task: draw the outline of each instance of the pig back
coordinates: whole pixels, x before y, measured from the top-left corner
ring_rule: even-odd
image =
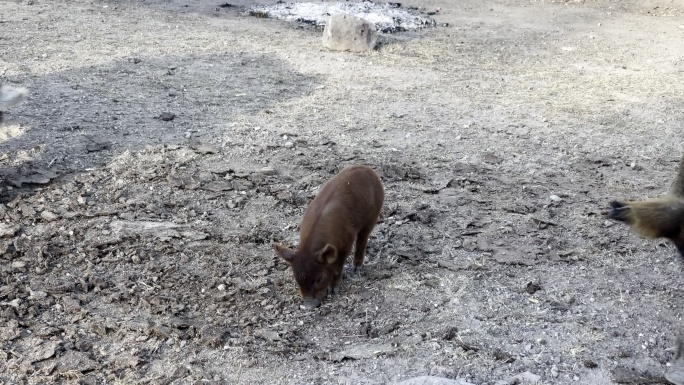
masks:
[[[370,167],[359,165],[346,167],[343,171],[349,170],[349,175],[345,178],[348,182],[344,194],[349,197],[346,199],[347,209],[358,213],[358,218],[368,218],[363,225],[367,225],[371,221],[374,223],[377,219],[382,207],[384,199],[384,191],[382,183],[378,175]]]
[[[301,232],[302,242],[309,234],[322,232],[339,231],[345,228],[353,232],[366,227],[375,225],[384,201],[384,191],[382,183],[379,177],[370,167],[361,165],[353,165],[345,168],[338,174],[324,185],[307,209],[302,221]]]

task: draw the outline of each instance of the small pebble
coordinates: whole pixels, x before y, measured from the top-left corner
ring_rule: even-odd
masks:
[[[176,115],[172,113],[167,112],[163,112],[157,117],[159,120],[166,121],[171,121],[175,119],[176,117]]]
[[[558,367],[555,365],[554,364],[551,368],[551,376],[555,378],[559,376]]]
[[[274,168],[270,167],[265,167],[261,169],[260,168],[260,173],[261,173],[268,176],[275,175],[277,174],[277,172]]]
[[[46,220],[49,221],[53,221],[59,218],[58,217],[56,214],[55,214],[47,210],[45,210],[41,212],[41,217]]]
[[[562,198],[557,195],[556,196],[555,194],[550,196],[550,199],[555,202],[558,202],[562,200]]]
[[[220,291],[224,291],[226,288],[225,284],[219,284],[217,288]]]
[[[294,146],[293,142],[289,141],[287,141],[284,145],[284,147],[289,148],[295,147]]]

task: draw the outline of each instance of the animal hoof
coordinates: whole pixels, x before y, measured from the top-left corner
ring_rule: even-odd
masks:
[[[319,299],[313,298],[315,299],[310,299],[304,300],[300,306],[301,310],[312,310],[320,306],[321,302]]]
[[[328,294],[331,295],[335,295],[339,294],[340,290],[340,287],[338,286],[334,286],[336,287],[329,287],[327,291]]]
[[[359,266],[354,266],[352,270],[352,275],[360,275],[360,273],[361,267]]]

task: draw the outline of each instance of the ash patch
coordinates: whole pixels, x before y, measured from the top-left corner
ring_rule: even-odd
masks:
[[[408,31],[413,31],[436,26],[436,21],[420,14],[417,8],[402,8],[399,3],[389,3],[381,4],[368,1],[360,2],[320,3],[302,3],[280,2],[274,5],[255,5],[246,10],[249,15],[260,17],[266,17],[311,25],[317,28],[323,29],[330,15],[345,13],[360,17],[375,24],[378,32],[385,33],[392,33]]]

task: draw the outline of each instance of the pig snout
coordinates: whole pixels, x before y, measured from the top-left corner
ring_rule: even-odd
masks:
[[[313,299],[304,299],[299,307],[304,310],[312,310],[316,308],[321,305],[321,300],[320,300],[316,298],[311,298]]]

